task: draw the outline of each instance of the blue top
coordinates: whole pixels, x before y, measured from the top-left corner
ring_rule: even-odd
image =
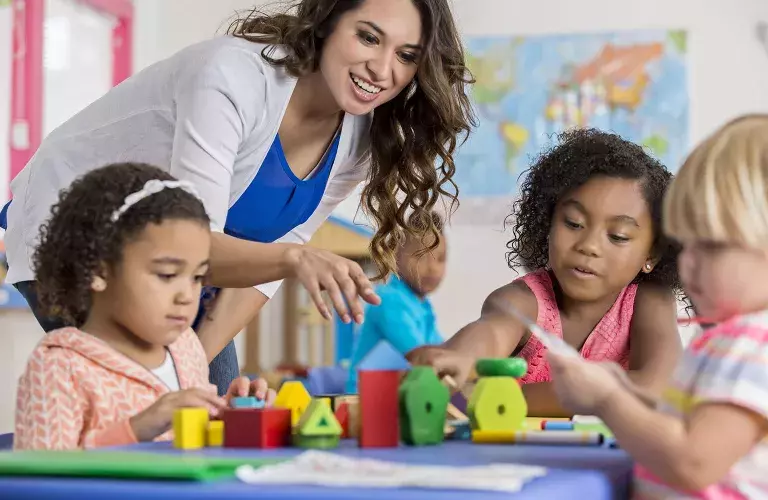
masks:
[[[288,165],[278,135],[274,141],[255,177],[242,195],[228,211],[224,232],[231,236],[255,242],[268,243],[275,241],[296,227],[307,221],[320,203],[328,181],[339,143],[340,134],[337,134],[328,150],[311,176],[304,180],[297,178]]]
[[[228,211],[224,232],[231,236],[255,242],[268,243],[275,241],[310,218],[322,199],[338,149],[340,134],[337,133],[331,145],[312,174],[305,180],[298,179],[288,165],[279,137],[276,136],[258,172],[245,191]],[[217,287],[205,287],[201,294],[201,302],[198,314],[193,324],[193,329],[197,327],[203,315],[205,301],[213,298],[218,291]]]
[[[273,242],[309,219],[322,199],[338,149],[340,134],[337,133],[331,145],[310,177],[304,180],[297,178],[288,165],[279,137],[276,136],[255,177],[240,197],[228,211],[224,232],[229,235],[246,240],[265,243]],[[0,210],[0,227],[7,229],[7,217],[9,202]]]
[[[399,369],[407,366],[404,355],[417,347],[430,344],[441,344],[444,340],[437,330],[436,319],[429,299],[420,297],[403,281],[394,276],[385,284],[378,286],[376,290],[381,299],[381,305],[367,308],[365,320],[356,338],[350,362],[350,369],[346,393],[357,393],[357,369]]]

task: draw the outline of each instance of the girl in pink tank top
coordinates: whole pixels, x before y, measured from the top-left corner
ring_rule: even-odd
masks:
[[[540,156],[526,175],[509,221],[514,228],[507,259],[511,268],[531,271],[487,297],[479,319],[465,327],[440,347],[421,348],[408,354],[412,364],[429,364],[463,382],[469,377],[477,358],[519,356],[528,361],[528,373],[521,379],[531,415],[555,416],[563,413],[552,390],[545,347],[504,309],[509,302],[542,327],[559,336],[588,359],[616,363],[645,389],[661,390],[682,350],[676,322],[677,300],[682,294],[676,266],[677,247],[662,235],[660,218],[663,196],[673,176],[639,146],[612,134],[588,128],[561,133],[559,143]]]

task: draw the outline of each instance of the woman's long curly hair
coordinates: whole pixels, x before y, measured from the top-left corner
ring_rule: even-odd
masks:
[[[371,255],[379,271],[378,280],[395,270],[395,251],[406,235],[424,238],[432,234],[429,251],[437,245],[438,228],[431,222],[426,229],[410,222],[411,217],[432,221],[428,215],[441,197],[448,200],[452,212],[458,205],[458,188],[452,179],[456,170],[452,156],[462,136],[466,137],[475,121],[465,85],[475,82],[466,66],[462,44],[447,0],[412,0],[420,13],[423,29],[424,47],[416,78],[394,98],[375,109],[370,134],[370,173],[362,194],[362,207],[373,220],[377,229],[370,246]],[[269,45],[262,52],[262,57],[270,64],[284,68],[289,75],[299,77],[318,70],[325,36],[331,32],[342,15],[361,6],[365,0],[294,0],[284,12],[270,14],[256,8],[233,21],[226,32],[230,35]],[[272,57],[271,46],[280,45],[285,49],[285,56],[279,59]]]

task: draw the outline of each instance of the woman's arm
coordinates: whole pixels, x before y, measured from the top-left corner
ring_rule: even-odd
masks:
[[[218,293],[210,311],[206,312],[197,329],[197,334],[204,349],[209,363],[219,354],[224,347],[242,331],[243,327],[252,321],[255,316],[259,313],[268,300],[266,296],[255,288],[240,288],[238,289],[223,289]]]

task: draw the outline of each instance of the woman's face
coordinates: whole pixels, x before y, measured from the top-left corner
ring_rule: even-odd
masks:
[[[416,74],[422,48],[422,25],[420,15],[412,0],[365,0],[358,8],[345,12],[339,19],[333,31],[325,41],[320,63],[320,70],[335,100],[342,110],[353,115],[367,114],[376,107],[392,99],[412,81]]]

